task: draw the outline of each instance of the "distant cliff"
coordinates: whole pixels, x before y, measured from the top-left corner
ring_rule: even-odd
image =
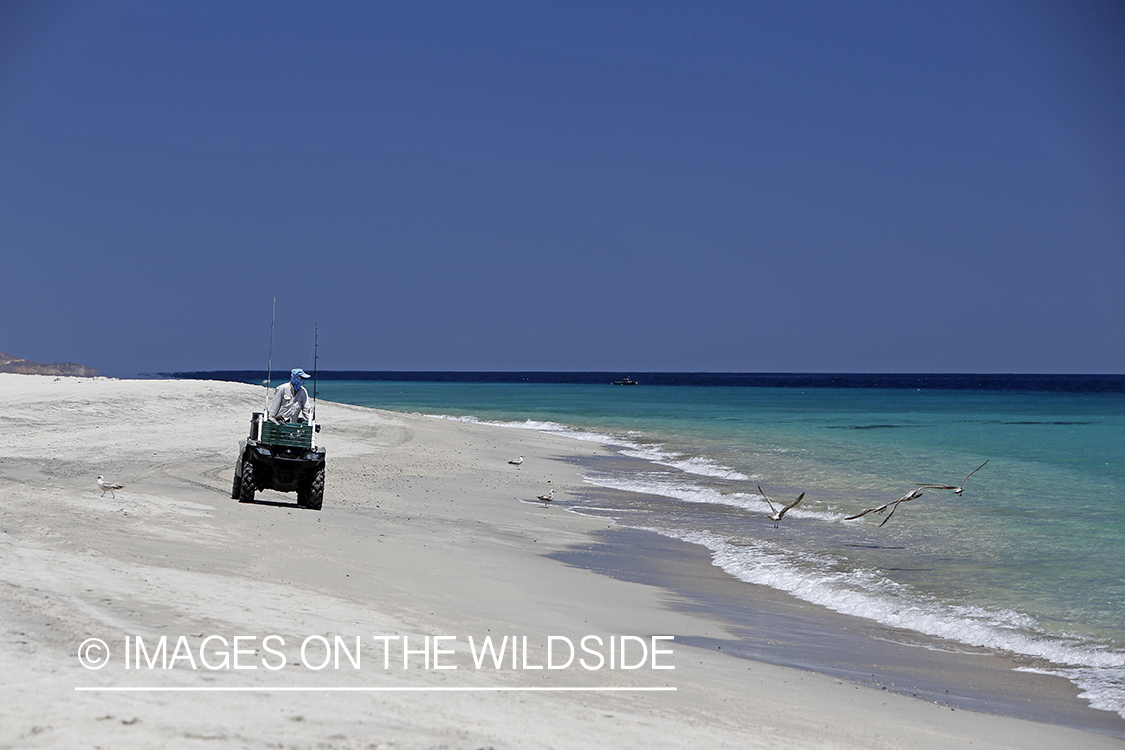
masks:
[[[71,362],[47,364],[38,363],[19,358],[0,352],[0,372],[9,373],[93,377],[99,374],[98,370],[82,365]]]

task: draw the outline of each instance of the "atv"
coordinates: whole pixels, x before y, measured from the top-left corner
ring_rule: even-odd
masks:
[[[263,413],[255,412],[252,417],[249,437],[239,442],[239,455],[236,463],[231,497],[244,503],[253,501],[255,491],[270,489],[281,492],[297,491],[297,506],[319,511],[322,506],[325,476],[325,449],[316,447],[314,437],[319,430],[319,425],[308,423],[277,423],[266,419]]]

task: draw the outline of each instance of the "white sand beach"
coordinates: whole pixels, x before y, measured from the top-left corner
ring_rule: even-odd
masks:
[[[293,495],[265,491],[247,505],[229,497],[238,442],[266,400],[264,388],[226,382],[92,379],[0,374],[7,411],[0,423],[0,670],[0,748],[768,748],[1122,748],[1125,740],[1068,728],[951,708],[809,672],[759,663],[668,640],[664,636],[723,637],[721,622],[676,610],[664,588],[621,581],[548,558],[608,524],[534,500],[554,488],[557,502],[583,485],[576,469],[565,457],[602,450],[597,445],[546,434],[319,402],[317,410],[329,463],[323,510],[298,509]],[[509,647],[502,662],[476,663],[488,637]],[[112,496],[95,485],[98,474],[124,486]]]

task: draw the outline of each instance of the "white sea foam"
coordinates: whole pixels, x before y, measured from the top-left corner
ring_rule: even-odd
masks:
[[[849,570],[834,556],[790,553],[769,541],[732,540],[709,532],[686,532],[663,528],[647,528],[657,533],[702,545],[711,550],[713,564],[741,581],[768,586],[834,611],[952,641],[1042,659],[1060,668],[1046,671],[1069,678],[1085,691],[1085,696],[1095,708],[1117,711],[1125,718],[1125,654],[1068,634],[1046,634],[1031,617],[1011,610],[945,603],[919,594],[909,585],[892,581],[876,570]]]
[[[709,503],[744,508],[756,507],[762,503],[759,495],[735,492],[725,494],[716,489],[684,483],[678,483],[665,479],[664,475],[652,473],[638,473],[627,477],[595,473],[583,474],[584,480],[596,486],[636,493],[660,496],[691,503]]]
[[[673,475],[662,473],[639,473],[626,476],[591,473],[583,475],[584,480],[596,486],[630,492],[659,496],[694,503],[707,503],[737,507],[753,512],[766,512],[768,508],[762,496],[755,492],[735,492],[725,493],[717,489],[680,481]],[[799,518],[812,518],[832,521],[841,519],[843,514],[805,508],[799,506],[787,512],[789,516]]]
[[[1016,670],[1063,677],[1078,685],[1083,691],[1078,697],[1087,700],[1093,708],[1115,712],[1125,718],[1125,669],[1117,668],[1078,668],[1042,669],[1021,667]]]
[[[425,415],[434,418],[466,423],[483,424],[508,428],[530,430],[569,437],[574,439],[600,443],[617,447],[633,447],[637,444],[619,436],[571,427],[566,425],[548,421],[527,420],[518,422],[483,420],[473,416],[456,416],[440,415]]]
[[[686,457],[682,454],[668,451],[662,447],[651,444],[634,444],[622,450],[623,455],[643,459],[657,464],[675,468],[686,473],[702,476],[737,481],[749,481],[750,477],[734,469],[723,466],[707,458],[698,456]]]
[[[678,469],[686,473],[735,481],[748,481],[754,478],[732,468],[724,466],[705,457],[697,456],[688,457],[669,450],[657,444],[639,442],[623,435],[576,428],[549,421],[528,420],[517,422],[489,421],[470,416],[430,415],[436,418],[462,422],[483,424],[518,429],[524,429],[564,436],[580,440],[594,442],[618,448],[623,455]]]

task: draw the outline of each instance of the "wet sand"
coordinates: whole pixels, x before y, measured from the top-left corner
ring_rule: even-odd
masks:
[[[1125,739],[1125,721],[1114,713],[1092,709],[1074,684],[1062,677],[1014,671],[1027,664],[1012,657],[887,626],[824,609],[761,586],[737,581],[711,564],[710,553],[702,547],[644,530],[617,528],[592,532],[593,541],[551,556],[555,559],[617,578],[667,590],[669,607],[723,621],[729,636],[716,638],[678,637],[676,641],[738,657],[835,676],[857,684],[923,699],[953,708],[1007,716],[1094,731]]]

